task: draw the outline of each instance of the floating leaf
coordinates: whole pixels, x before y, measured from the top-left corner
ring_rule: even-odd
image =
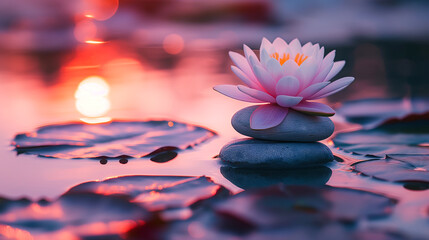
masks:
[[[159,149],[178,149],[183,150],[194,146],[214,136],[214,132],[201,127],[183,123],[168,121],[114,121],[109,123],[95,124],[74,123],[44,126],[38,129],[34,132],[16,135],[12,143],[15,147],[18,153],[34,154],[45,157],[64,158],[110,158],[133,157],[138,158],[161,152]]]
[[[0,208],[5,209],[0,214],[0,224],[27,231],[36,236],[43,236],[47,239],[56,239],[57,234],[66,233],[70,236],[85,236],[122,233],[136,224],[136,220],[144,220],[150,218],[150,213],[137,204],[129,201],[126,197],[120,196],[106,196],[94,193],[80,193],[65,195],[51,202],[47,201],[32,202],[27,200],[24,205],[22,200],[16,200],[0,201]],[[109,225],[116,225],[122,228],[109,229]]]
[[[407,122],[400,121],[383,125],[377,128],[368,130],[360,130],[352,132],[339,133],[332,139],[335,145],[346,151],[364,155],[372,155],[382,157],[393,154],[410,154],[429,155],[429,148],[426,146],[429,142],[429,126],[426,121],[428,120],[420,119],[413,121]]]
[[[325,221],[329,219],[333,220],[348,221],[356,221],[369,218],[386,216],[390,213],[395,201],[389,198],[377,194],[356,190],[341,188],[337,188],[326,186],[313,187],[309,186],[280,186],[275,187],[243,192],[234,196],[227,201],[216,206],[216,210],[229,213],[250,220],[259,226],[271,226],[291,221],[290,224],[300,224],[300,218],[303,222],[314,222]]]
[[[288,186],[279,185],[268,188],[248,190],[231,197],[224,201],[220,201],[214,204],[213,208],[198,213],[188,220],[169,223],[149,222],[133,229],[127,235],[127,239],[138,239],[150,235],[157,239],[169,239],[173,238],[182,239],[329,239],[333,236],[339,239],[361,239],[357,236],[391,236],[388,232],[367,231],[356,228],[360,224],[353,224],[365,219],[379,218],[388,216],[395,204],[395,200],[379,195],[362,191],[330,187]]]
[[[207,177],[167,176],[122,176],[124,177],[112,178],[102,181],[93,181],[80,184],[70,189],[65,195],[75,193],[94,192],[98,194],[109,195],[125,195],[129,197],[131,202],[138,203],[150,211],[163,210],[170,208],[176,208],[187,207],[200,200],[207,199],[216,196],[227,196],[231,193],[227,189],[213,182]]]
[[[341,107],[337,109],[337,113],[345,117],[348,121],[360,124],[369,129],[391,122],[412,120],[417,117],[425,116],[426,119],[429,119],[429,99],[414,98],[412,99],[402,99],[396,98],[394,99],[364,99],[353,101],[343,103]]]
[[[65,232],[84,239],[94,237],[101,239],[119,239],[118,235],[136,225],[137,221],[152,221],[159,216],[156,212],[160,211],[164,213],[162,221],[174,219],[175,215],[173,209],[182,208],[198,208],[205,200],[220,199],[231,195],[227,189],[214,183],[208,177],[164,176],[124,176],[97,182],[88,182],[77,185],[52,202],[46,200],[35,202],[25,199],[13,200],[5,198],[0,198],[0,224],[19,229],[25,230],[36,236],[47,235],[46,239],[58,239],[58,235]]]
[[[406,183],[407,188],[415,190],[426,190],[429,183],[429,156],[415,155],[394,155],[394,157],[388,157],[387,159],[371,160],[359,162],[354,164],[353,167],[355,171],[360,172],[368,176],[371,176],[383,180]]]

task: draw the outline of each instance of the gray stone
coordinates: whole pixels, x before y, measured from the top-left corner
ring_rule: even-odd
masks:
[[[290,109],[288,114],[283,122],[279,125],[272,128],[261,130],[254,130],[250,128],[250,117],[252,113],[258,106],[252,106],[242,109],[233,115],[231,122],[236,131],[244,135],[258,139],[278,141],[307,142],[313,142],[322,140],[327,138],[334,132],[334,124],[328,117],[316,116],[304,114]]]
[[[331,161],[334,159],[333,154],[327,146],[318,142],[307,143],[293,142],[281,142],[267,141],[255,139],[240,139],[229,143],[222,148],[219,156],[223,162],[231,166],[249,168],[262,168],[266,169],[291,168],[299,168],[319,166]]]

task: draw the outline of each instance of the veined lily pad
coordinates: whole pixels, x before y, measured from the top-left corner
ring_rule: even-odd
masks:
[[[170,149],[173,147],[182,150],[192,147],[214,136],[214,132],[205,128],[193,125],[178,122],[166,121],[112,121],[114,122],[99,124],[92,124],[76,123],[52,125],[42,127],[33,132],[16,135],[12,143],[15,147],[18,153],[34,154],[39,156],[70,159],[71,158],[110,158],[131,157],[138,158],[150,155],[153,153],[159,153],[158,149]]]
[[[58,239],[65,231],[71,236],[85,239],[93,237],[99,239],[119,239],[119,235],[125,232],[139,222],[146,222],[163,214],[163,221],[175,219],[171,215],[173,209],[188,208],[198,208],[207,200],[221,199],[231,194],[227,189],[214,183],[208,177],[166,176],[124,176],[97,182],[88,182],[80,184],[72,188],[54,201],[41,201],[35,202],[25,199],[13,200],[5,198],[0,198],[0,224],[27,231],[37,237],[43,236],[47,239]],[[193,212],[188,209],[190,216]]]
[[[83,183],[71,188],[65,195],[75,193],[94,192],[98,194],[109,195],[125,195],[129,197],[132,202],[137,203],[152,211],[173,208],[187,207],[200,200],[207,199],[217,195],[226,196],[230,195],[230,191],[220,185],[216,184],[207,177],[167,176],[122,176],[124,177],[112,178],[100,182],[95,181]]]
[[[420,115],[427,114],[429,118],[429,99],[414,98],[408,99],[396,98],[394,99],[365,99],[347,102],[343,103],[341,107],[337,109],[337,113],[345,117],[348,121],[360,124],[364,126],[364,128],[369,129],[382,125],[386,123],[406,120],[410,120]]]
[[[228,200],[217,205],[215,210],[229,213],[251,221],[256,225],[270,227],[283,224],[287,222],[291,224],[320,223],[327,220],[344,221],[348,222],[377,217],[387,216],[396,202],[394,200],[377,194],[357,190],[324,186],[317,187],[305,186],[281,186],[266,188],[253,191],[251,190],[237,194]]]
[[[426,144],[429,144],[429,125],[427,119],[419,119],[412,121],[402,121],[386,124],[374,129],[366,130],[360,130],[352,132],[338,133],[333,139],[334,145],[346,151],[364,155],[372,155],[382,157],[393,154],[407,154],[412,155],[416,154],[421,155],[429,155],[429,149]]]
[[[390,233],[360,230],[358,222],[365,219],[387,217],[395,204],[395,200],[379,195],[362,191],[330,187],[291,186],[278,185],[269,188],[248,190],[231,197],[224,201],[220,201],[214,204],[213,209],[198,212],[191,218],[185,221],[179,221],[170,223],[159,221],[147,223],[131,230],[127,235],[127,239],[139,239],[145,236],[153,236],[153,239],[328,239],[334,236],[340,239],[360,239],[359,236],[390,236]]]
[[[150,218],[151,214],[146,210],[137,204],[129,201],[123,196],[106,196],[99,194],[89,193],[70,194],[61,197],[53,201],[43,201],[35,202],[27,201],[24,205],[22,200],[16,200],[0,201],[0,208],[6,209],[0,213],[0,225],[4,225],[29,232],[29,234],[46,239],[56,239],[66,233],[70,237],[76,237],[96,235],[101,236],[105,234],[119,234],[136,225],[136,221]],[[116,224],[123,226],[123,228],[109,229],[108,226]]]
[[[387,159],[371,160],[359,162],[353,165],[354,170],[373,177],[384,180],[398,182],[402,182],[406,184],[407,188],[414,188],[414,190],[423,190],[429,188],[429,156],[415,155],[395,155],[392,157],[388,157]]]

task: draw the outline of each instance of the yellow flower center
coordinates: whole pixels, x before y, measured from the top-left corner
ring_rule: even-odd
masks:
[[[279,53],[275,52],[277,53],[272,54],[271,57],[277,60],[282,65],[288,60],[290,59],[290,55],[288,52],[287,56],[284,52],[283,56],[280,57]],[[303,54],[299,54],[299,53],[295,55],[294,61],[299,65],[301,65],[308,57]]]

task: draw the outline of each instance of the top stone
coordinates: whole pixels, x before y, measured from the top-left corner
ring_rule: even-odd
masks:
[[[316,116],[304,114],[290,109],[284,121],[278,126],[272,128],[261,130],[255,130],[250,128],[250,117],[252,113],[258,106],[250,106],[236,112],[232,118],[232,127],[238,132],[244,135],[258,139],[266,140],[300,142],[310,142],[319,141],[327,138],[334,132],[334,124],[328,117]]]

